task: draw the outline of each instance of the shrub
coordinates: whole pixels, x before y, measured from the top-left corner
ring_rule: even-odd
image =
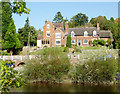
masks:
[[[117,72],[117,68],[118,66],[116,61],[114,61],[116,60],[112,58],[108,58],[106,61],[102,60],[98,60],[98,59],[94,61],[93,59],[90,60],[83,64],[79,64],[75,67],[75,71],[70,74],[70,75],[72,78],[74,82],[80,82],[85,83],[87,82],[92,83],[96,83],[100,84],[98,83],[110,82],[114,81],[115,76]]]
[[[63,52],[69,52],[69,51],[68,47],[64,47]]]
[[[93,46],[97,46],[98,45],[98,41],[100,40],[95,40],[92,42]]]
[[[67,47],[71,47],[71,36],[69,34],[67,37],[67,41],[66,45]]]
[[[101,39],[102,40],[98,40],[98,44],[104,46],[105,46],[106,42],[105,41]]]
[[[10,63],[11,62],[3,61],[0,60],[0,71],[1,77],[0,81],[1,89],[0,87],[2,93],[3,92],[9,92],[10,90],[10,88],[15,88],[13,87],[20,88],[24,85],[24,81],[22,76],[20,72],[19,74],[18,72],[12,69],[14,68],[6,65],[9,65]],[[12,61],[11,63],[13,63]]]
[[[41,51],[41,55],[40,58],[32,59],[33,60],[29,60],[25,63],[28,65],[25,66],[24,75],[25,75],[27,80],[35,80],[39,81],[52,82],[52,81],[55,82],[60,82],[62,76],[67,74],[69,70],[70,66],[70,62],[68,57],[66,53],[62,52],[61,49],[55,48],[50,49],[46,48],[42,53]]]

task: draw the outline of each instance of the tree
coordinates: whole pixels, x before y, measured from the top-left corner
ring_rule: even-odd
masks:
[[[4,39],[5,34],[7,31],[8,26],[12,19],[12,10],[10,6],[7,2],[2,2],[2,39]]]
[[[70,23],[72,27],[81,26],[83,25],[84,27],[85,23],[89,22],[88,21],[88,18],[85,14],[79,13],[78,14],[72,17],[70,21]]]
[[[16,30],[13,19],[12,20],[10,24],[9,23],[8,29],[5,35],[5,48],[10,51],[11,56],[12,55],[14,50],[20,47],[20,42],[17,36],[16,31]]]
[[[110,21],[114,23],[114,18],[112,17],[111,16]]]
[[[120,28],[118,23],[114,23],[111,29],[111,33],[112,31],[114,41],[113,42],[113,47],[117,49],[120,49],[120,35],[119,31],[120,33]]]
[[[111,20],[107,20],[104,25],[103,28],[105,30],[111,30],[112,25],[113,27],[113,22]]]
[[[63,21],[63,15],[62,17],[61,12],[57,12],[57,13],[54,18],[53,21],[55,23],[62,23]]]
[[[27,18],[25,25],[23,28],[19,28],[18,30],[19,36],[19,38],[21,42],[22,46],[26,46],[33,45],[33,46],[37,44],[37,35],[36,31],[34,27],[29,25],[29,18]]]
[[[67,37],[67,41],[66,45],[67,47],[71,47],[71,36],[69,34]]]
[[[97,26],[97,23],[101,24],[100,25],[100,29],[104,30],[102,29],[104,29],[105,22],[106,24],[107,18],[104,16],[99,16],[96,18],[92,18],[90,21],[90,23],[94,25],[95,26]]]

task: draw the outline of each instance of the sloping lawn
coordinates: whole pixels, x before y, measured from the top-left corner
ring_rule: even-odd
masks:
[[[94,50],[99,49],[110,49],[108,47],[102,46],[96,47],[98,46],[89,46],[85,47],[79,47],[79,49],[83,50],[81,49],[86,50],[93,50],[96,49]]]

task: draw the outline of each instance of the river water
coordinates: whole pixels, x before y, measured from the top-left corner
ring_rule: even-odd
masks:
[[[98,86],[94,85],[89,85],[75,84],[50,84],[36,83],[31,83],[33,84],[28,84],[24,86],[20,91],[19,89],[19,92],[107,92],[105,93],[110,92],[108,93],[113,92],[117,92],[115,93],[120,94],[120,85],[111,85],[113,86],[103,85]],[[18,91],[17,89],[13,89],[12,91],[17,92],[18,92]]]

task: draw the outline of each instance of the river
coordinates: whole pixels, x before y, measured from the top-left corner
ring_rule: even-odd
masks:
[[[120,94],[120,85],[111,85],[113,86],[103,85],[98,86],[94,85],[89,85],[75,84],[47,84],[43,83],[45,84],[41,83],[32,83],[30,84],[25,85],[21,90],[19,90],[15,89],[15,88],[10,91],[13,92],[107,92],[105,93],[110,92],[108,93],[113,92],[111,93],[116,92],[118,94]]]

